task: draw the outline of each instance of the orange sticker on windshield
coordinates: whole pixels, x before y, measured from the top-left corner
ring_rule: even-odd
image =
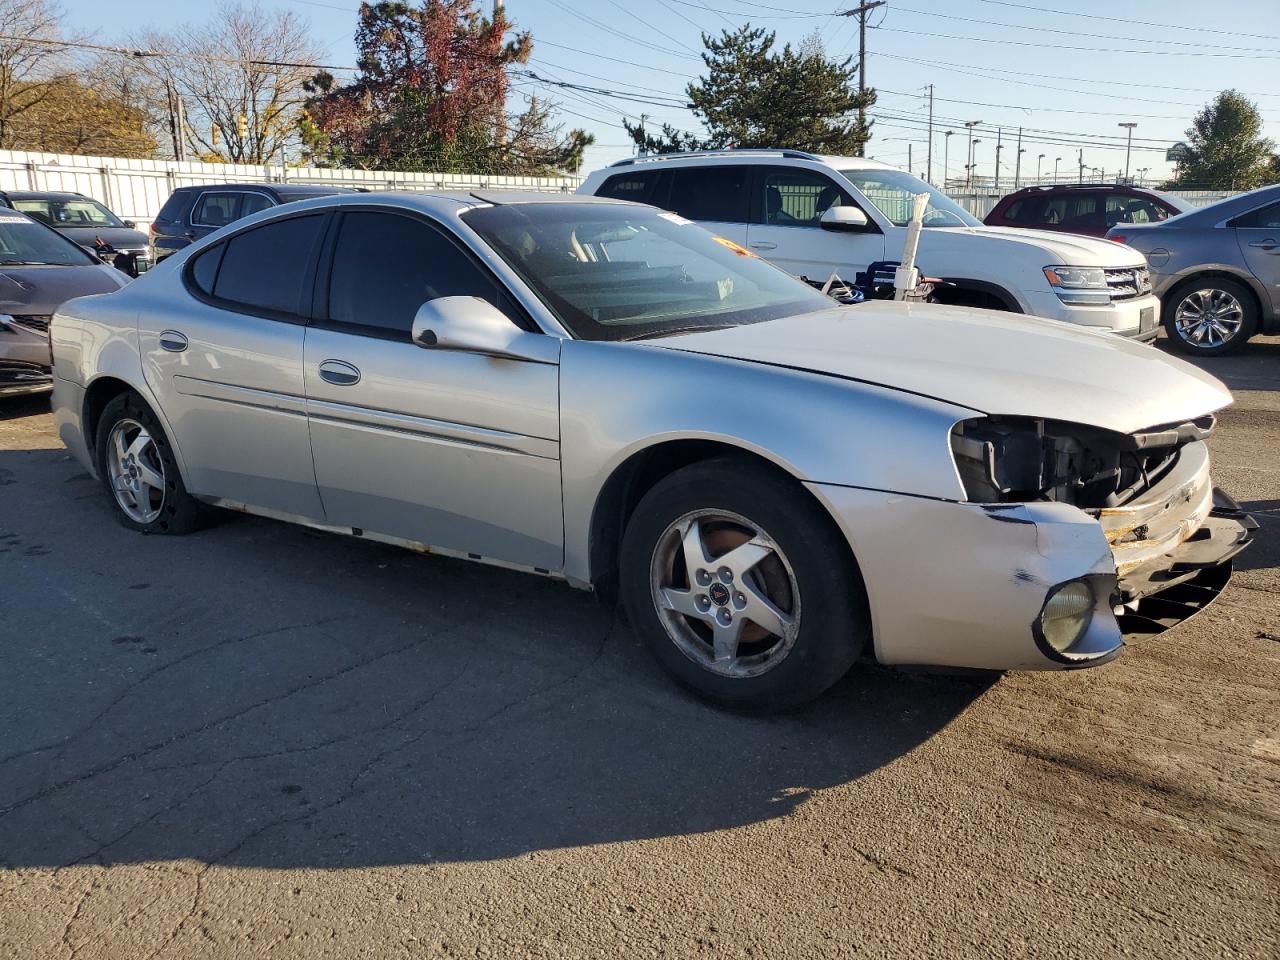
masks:
[[[712,236],[715,241],[740,256],[758,258],[755,254],[731,240],[720,236]]]

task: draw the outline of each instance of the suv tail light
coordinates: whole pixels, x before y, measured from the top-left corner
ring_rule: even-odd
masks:
[[[1126,236],[1122,234],[1114,234],[1108,236],[1107,239],[1117,243],[1124,244],[1126,241]]]

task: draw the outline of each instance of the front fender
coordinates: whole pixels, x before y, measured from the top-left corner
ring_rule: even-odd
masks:
[[[761,456],[800,480],[896,492],[943,500],[963,499],[964,493],[950,452],[949,433],[956,421],[979,414],[960,406],[883,387],[817,374],[639,344],[566,341],[561,358],[561,449],[565,511],[566,575],[584,581],[590,580],[589,543],[593,509],[609,477],[628,459],[647,448],[677,440],[714,440]]]

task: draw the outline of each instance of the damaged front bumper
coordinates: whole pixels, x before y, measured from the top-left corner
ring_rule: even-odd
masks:
[[[51,391],[53,384],[51,369],[47,366],[21,361],[0,359],[0,397],[23,395]]]
[[[1207,454],[1191,449],[1174,471],[1130,503],[1103,513],[1054,502],[984,504],[944,501],[824,484],[806,485],[822,501],[847,537],[867,588],[876,656],[882,663],[1004,670],[1061,670],[1100,665],[1117,656],[1127,638],[1161,632],[1195,614],[1219,594],[1230,578],[1232,558],[1246,546],[1256,525],[1231,499],[1211,488]],[[1046,643],[1038,628],[1048,597],[1066,583],[1087,581],[1095,599],[1090,626],[1075,645],[1061,654]]]

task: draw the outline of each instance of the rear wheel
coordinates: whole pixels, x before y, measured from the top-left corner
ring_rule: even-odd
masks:
[[[855,661],[869,632],[862,583],[844,542],[818,504],[792,480],[753,464],[717,459],[684,468],[661,481],[639,502],[624,536],[621,571],[624,600],[633,625],[662,665],[685,685],[716,703],[752,710],[777,710],[797,706],[819,695],[838,680]]]
[[[1243,284],[1226,278],[1208,277],[1182,287],[1165,300],[1164,321],[1169,339],[1183,352],[1195,355],[1219,355],[1235,351],[1252,336],[1257,327],[1257,313],[1253,298]]]
[[[183,534],[198,527],[204,512],[203,506],[187,493],[170,446],[157,418],[137,394],[130,392],[116,397],[104,407],[97,433],[97,461],[100,475],[117,508],[118,516],[126,526],[144,533]]]

